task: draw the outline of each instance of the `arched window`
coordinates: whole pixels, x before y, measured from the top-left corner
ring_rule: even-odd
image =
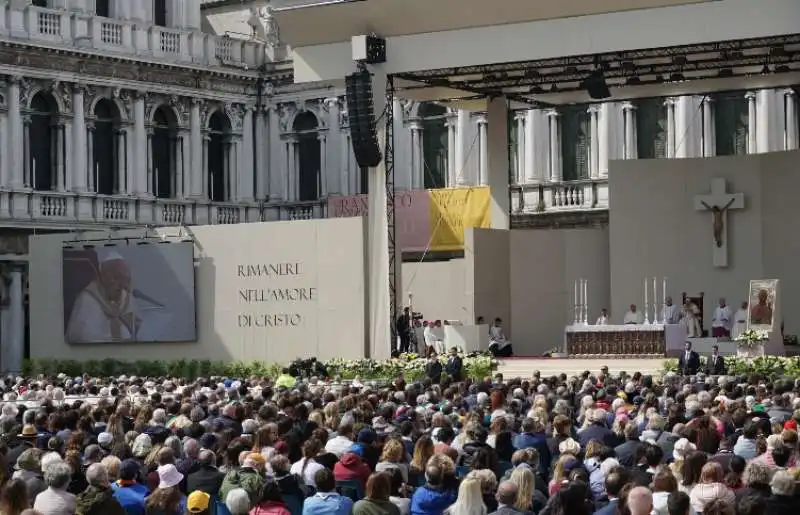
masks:
[[[110,0],[95,0],[95,13],[99,16],[106,17],[110,17]]]
[[[230,173],[230,168],[228,159],[229,153],[230,124],[228,119],[221,111],[216,111],[209,120],[207,155],[208,177],[208,199],[217,202],[225,202],[231,200]]]
[[[418,116],[421,120],[422,130],[422,143],[424,188],[428,189],[435,188],[442,188],[446,186],[448,163],[448,130],[446,126],[447,108],[432,102],[425,102],[419,107]]]
[[[319,199],[321,163],[321,147],[319,139],[317,117],[312,113],[307,111],[297,115],[293,124],[293,130],[297,135],[298,191],[298,201],[314,201]]]
[[[167,4],[166,0],[153,0],[153,24],[158,26],[167,27]]]
[[[176,190],[176,151],[177,121],[173,112],[167,106],[160,106],[154,114],[152,126],[153,130],[152,141],[152,168],[153,172],[152,183],[154,195],[159,198],[171,198],[175,196]]]
[[[47,93],[39,92],[32,98],[29,111],[30,123],[28,130],[28,144],[29,154],[28,169],[26,175],[26,185],[37,190],[53,190],[57,185],[57,167],[61,158],[58,154],[58,147],[57,140],[59,132],[56,128],[58,109],[55,99]]]
[[[97,193],[109,195],[122,191],[118,173],[121,162],[126,156],[120,154],[120,136],[119,132],[120,116],[117,107],[110,99],[100,99],[94,107],[95,122],[92,143],[92,176],[91,181]]]

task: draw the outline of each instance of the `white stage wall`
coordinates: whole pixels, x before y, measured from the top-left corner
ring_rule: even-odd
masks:
[[[316,356],[321,359],[336,357],[357,358],[366,356],[365,232],[363,220],[358,217],[321,220],[190,227],[181,230],[195,241],[195,282],[197,341],[181,343],[114,343],[69,345],[65,344],[62,299],[62,242],[75,239],[75,235],[65,234],[32,236],[30,246],[31,357],[82,360],[112,358],[129,360],[158,359],[260,360],[283,363],[298,357]],[[295,300],[267,301],[245,300],[247,290],[259,291],[266,289],[302,289],[310,294]],[[267,276],[248,273],[247,265],[281,265],[291,273]],[[296,322],[256,327],[253,321],[266,314],[288,315]],[[133,245],[143,237],[143,230],[114,233],[115,244],[126,245],[125,238]],[[106,235],[99,233],[84,233],[82,239],[102,239]],[[180,228],[159,229],[164,234],[177,235]]]

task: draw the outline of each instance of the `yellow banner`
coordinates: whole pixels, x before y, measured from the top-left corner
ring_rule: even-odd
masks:
[[[462,250],[464,246],[464,229],[469,228],[491,228],[490,192],[488,187],[470,187],[468,188],[439,189],[429,190],[430,200],[430,213],[431,235],[429,247],[431,251],[447,251]]]

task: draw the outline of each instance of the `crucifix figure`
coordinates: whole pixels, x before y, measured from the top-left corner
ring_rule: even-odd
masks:
[[[695,209],[710,212],[712,216],[713,254],[713,263],[715,267],[728,267],[727,244],[727,215],[730,210],[744,209],[744,195],[740,193],[727,193],[725,180],[714,178],[711,184],[711,192],[707,195],[699,195],[694,198]]]
[[[734,203],[735,199],[731,199],[725,206],[721,208],[716,205],[710,206],[704,201],[700,201],[704,208],[712,213],[713,223],[712,225],[714,240],[717,247],[722,247],[722,237],[724,229],[724,216],[729,208]]]

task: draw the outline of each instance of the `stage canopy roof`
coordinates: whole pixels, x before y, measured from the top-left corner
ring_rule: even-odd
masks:
[[[275,9],[281,37],[294,51],[295,82],[336,81],[356,68],[351,58],[350,37],[371,32],[387,39],[387,62],[383,68],[396,78],[399,96],[413,99],[463,102],[501,95],[528,105],[557,105],[590,101],[583,82],[593,74],[602,74],[615,99],[687,94],[725,90],[790,86],[800,83],[800,5],[797,0],[576,0],[557,2],[525,0],[336,0]]]

